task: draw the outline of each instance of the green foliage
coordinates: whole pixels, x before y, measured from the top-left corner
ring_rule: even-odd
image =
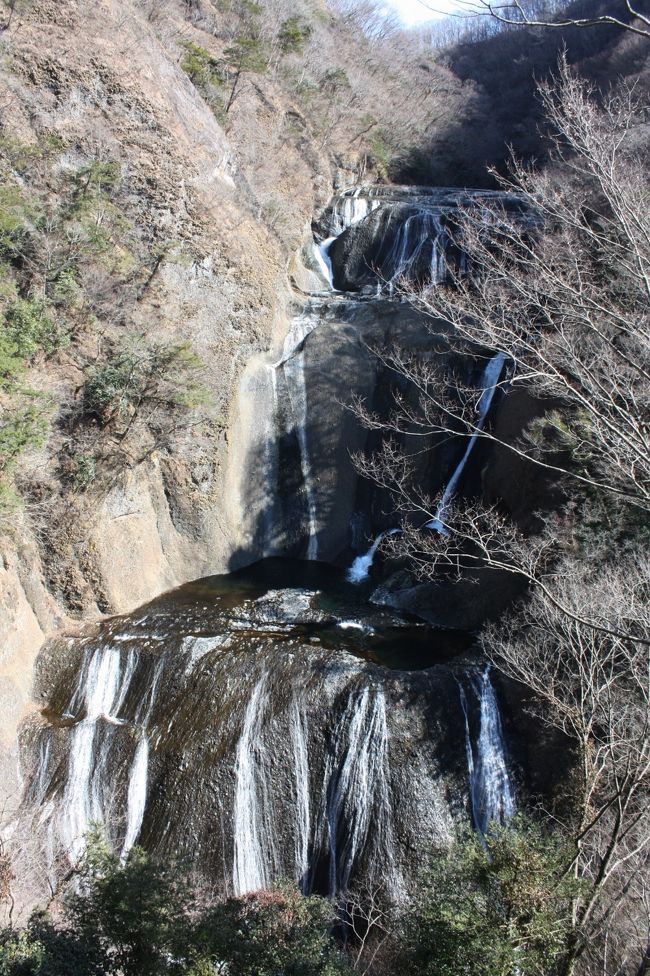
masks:
[[[0,405],[0,521],[15,509],[18,499],[13,489],[12,476],[19,457],[28,450],[37,448],[43,443],[48,428],[47,415],[49,408],[49,403],[40,399],[32,390],[20,390],[10,399],[7,406]]]
[[[80,269],[94,259],[101,258],[108,264],[116,255],[123,264],[126,242],[131,229],[130,223],[114,199],[121,183],[121,166],[115,161],[92,159],[72,171],[64,169],[56,176],[58,194],[40,193],[49,174],[43,167],[52,151],[52,141],[46,137],[35,147],[26,147],[0,140],[0,175],[5,179],[0,188],[0,258],[12,270],[21,294],[35,291],[62,305],[76,304],[79,298]],[[20,186],[15,176],[17,160],[22,164]]]
[[[15,259],[24,247],[34,223],[39,217],[40,209],[35,199],[23,188],[11,183],[4,183],[0,188],[0,258],[7,260]]]
[[[113,161],[92,160],[86,164],[81,166],[74,174],[72,180],[78,196],[85,197],[91,195],[109,195],[119,186],[121,179],[121,170],[119,164]]]
[[[0,976],[106,976],[105,960],[97,944],[69,928],[56,927],[44,912],[33,915],[25,930],[7,929],[0,933]]]
[[[323,89],[329,93],[334,94],[347,90],[351,90],[351,84],[348,76],[345,70],[341,68],[333,68],[327,70],[322,77],[322,81]]]
[[[209,85],[220,86],[223,80],[220,64],[206,49],[190,41],[183,41],[181,45],[185,52],[181,65],[183,69],[197,87],[204,91]]]
[[[48,355],[64,343],[67,338],[48,312],[47,304],[41,299],[29,298],[16,300],[8,309],[5,315],[4,336],[15,349],[18,356],[27,361],[32,360],[40,351]]]
[[[48,427],[47,418],[49,403],[32,390],[19,384],[20,377],[30,362],[40,353],[49,354],[64,341],[65,336],[48,313],[46,303],[38,299],[15,299],[6,310],[0,328],[0,424],[0,521],[16,508],[18,501],[12,482],[13,473],[21,454],[38,447],[43,443]]]
[[[137,360],[129,354],[119,354],[104,364],[91,367],[88,371],[83,392],[83,408],[85,413],[106,422],[116,415],[125,415],[132,400],[136,396],[137,373]]]
[[[189,41],[185,41],[181,43],[185,51],[181,66],[211,108],[217,120],[224,123],[226,114],[223,96],[223,87],[227,72],[226,64],[215,58],[205,49]]]
[[[38,974],[42,972],[45,953],[45,948],[39,940],[33,936],[29,930],[16,931],[9,929],[4,931],[0,939],[0,976],[5,976]]]
[[[20,173],[27,172],[32,164],[36,161],[50,161],[64,149],[64,142],[61,136],[56,132],[46,132],[40,135],[37,143],[26,144],[8,135],[0,135],[0,157],[7,161],[11,168]]]
[[[293,16],[286,19],[281,25],[278,34],[278,38],[282,54],[301,53],[313,32],[313,28],[298,16]]]
[[[4,411],[0,419],[0,479],[11,471],[20,455],[27,449],[31,447],[38,447],[42,443],[47,427],[43,408],[40,404],[29,403],[10,411]]]
[[[572,858],[564,844],[537,825],[519,817],[505,827],[495,827],[483,843],[476,834],[458,843],[447,853],[436,859],[430,872],[424,879],[419,899],[409,923],[408,942],[414,947],[405,961],[406,973],[416,976],[545,976],[565,948],[571,924],[571,900],[576,891],[576,883],[564,874]]]
[[[227,901],[204,919],[196,931],[203,957],[226,960],[230,970],[241,976],[278,976],[282,974],[299,974],[303,976],[335,976],[351,973],[333,942],[330,931],[335,920],[332,905],[322,898],[301,896],[292,884],[288,883],[253,895]]]
[[[369,138],[369,145],[370,153],[374,166],[377,171],[379,176],[384,179],[388,178],[388,173],[390,164],[393,154],[393,148],[389,134],[385,129],[378,128],[373,131]]]
[[[53,304],[57,306],[72,307],[77,305],[82,301],[83,293],[79,280],[78,268],[73,267],[67,267],[60,271],[50,283],[50,298]]]
[[[115,325],[121,322],[151,276],[151,260],[122,206],[122,166],[116,159],[91,158],[74,167],[52,164],[62,147],[60,140],[45,135],[33,146],[0,136],[0,517],[19,503],[13,482],[20,455],[41,444],[47,429],[45,420],[50,405],[37,404],[34,392],[29,389],[28,369],[82,333],[86,337],[98,326],[110,335]],[[105,360],[87,370],[82,410],[104,423],[115,417],[128,418],[127,430],[146,408],[145,422],[153,430],[156,444],[173,426],[162,422],[166,411],[197,406],[208,401],[197,379],[201,365],[186,344],[146,346],[145,342],[128,338]],[[67,469],[76,490],[84,490],[96,480],[99,460],[106,453],[82,442]],[[81,342],[76,346],[79,353],[96,345]],[[155,257],[153,265],[156,269],[162,258]]]
[[[140,334],[127,337],[122,348],[115,350],[102,362],[88,369],[83,391],[83,411],[86,416],[96,418],[105,426],[113,420],[129,416],[133,419],[145,407],[150,417],[158,410],[170,410],[175,408],[194,409],[208,403],[209,396],[197,377],[203,368],[203,364],[193,351],[189,343],[149,343]]]
[[[235,39],[234,44],[224,50],[224,61],[227,66],[237,72],[264,73],[268,66],[268,56],[260,39],[255,36],[242,36]]]
[[[220,971],[245,976],[352,976],[330,934],[333,917],[331,904],[318,897],[303,898],[292,886],[283,885],[266,892],[224,902],[200,911],[186,882],[172,864],[157,865],[140,848],[133,848],[124,864],[108,848],[100,833],[91,834],[81,873],[81,891],[70,899],[63,925],[54,926],[45,914],[35,914],[24,931],[8,929],[0,933],[0,976],[202,976],[213,976]]]
[[[86,490],[93,482],[97,476],[97,459],[95,455],[91,453],[78,453],[73,460],[73,472],[72,476],[74,485],[77,490],[82,491]]]
[[[118,972],[125,976],[153,976],[178,970],[174,962],[183,952],[183,942],[191,928],[188,912],[191,904],[189,892],[184,882],[170,865],[158,866],[139,848],[135,847],[122,867],[118,856],[110,851],[99,834],[91,837],[82,872],[82,894],[73,897],[70,907],[70,916],[73,929],[86,944],[97,944],[104,959],[110,961],[110,972]]]

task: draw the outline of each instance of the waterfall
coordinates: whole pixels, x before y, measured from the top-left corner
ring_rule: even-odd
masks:
[[[139,836],[146,808],[149,754],[149,740],[147,730],[149,721],[155,702],[157,690],[163,671],[165,660],[162,656],[156,666],[148,694],[138,708],[136,719],[141,726],[140,735],[136,748],[129,776],[129,782],[127,798],[126,830],[121,855],[123,862]]]
[[[121,655],[118,649],[106,646],[86,654],[72,705],[81,702],[85,715],[74,728],[71,738],[67,778],[64,796],[61,829],[62,839],[73,863],[79,859],[85,847],[84,836],[91,823],[103,821],[103,793],[106,780],[106,770],[114,726],[119,723],[118,714],[127,692],[136,662],[135,652],[129,652],[123,673],[121,666]],[[103,741],[96,745],[97,738]]]
[[[290,718],[290,733],[293,749],[295,776],[296,810],[295,858],[296,876],[301,881],[301,886],[305,889],[308,876],[311,827],[310,798],[310,785],[307,740],[304,714],[297,699],[293,699]]]
[[[482,392],[477,405],[477,419],[463,455],[446,486],[436,511],[434,518],[427,522],[424,527],[434,529],[442,534],[448,534],[444,521],[449,504],[456,491],[460,478],[486,420],[498,385],[498,381],[506,358],[504,353],[498,353],[486,363],[481,378],[481,386]]]
[[[313,249],[318,267],[330,288],[334,290],[332,264],[329,254],[329,250],[333,242],[350,227],[360,222],[370,213],[382,205],[382,201],[362,195],[362,188],[357,188],[353,191],[346,193],[337,198],[332,209],[331,229],[333,234],[319,243],[314,241]]]
[[[272,879],[270,870],[273,860],[273,818],[268,816],[269,799],[266,781],[266,759],[262,736],[263,719],[267,704],[266,677],[262,676],[253,689],[245,712],[242,730],[237,747],[235,770],[236,779],[234,809],[234,852],[233,879],[234,893],[238,895],[266,888]]]
[[[347,889],[352,873],[368,842],[371,824],[373,828],[375,853],[384,857],[379,869],[384,877],[392,860],[392,824],[388,778],[388,735],[385,696],[381,689],[374,692],[366,685],[349,702],[341,721],[328,791],[326,812],[330,859],[329,885],[331,897]]]
[[[347,581],[354,583],[359,583],[368,577],[376,553],[383,539],[387,536],[397,534],[401,531],[398,527],[381,533],[376,538],[366,553],[360,555],[355,558],[347,573]]]
[[[446,244],[448,240],[446,232],[443,231],[434,238],[433,243],[430,270],[430,284],[435,285],[444,281],[447,273],[446,250]]]
[[[314,243],[314,254],[321,273],[328,283],[329,287],[333,289],[333,269],[331,260],[329,256],[329,248],[336,238],[335,236],[326,239],[320,243]]]
[[[470,729],[470,713],[465,688],[459,683],[461,704],[465,721],[465,735],[472,817],[476,829],[485,837],[491,823],[503,823],[515,813],[514,795],[507,766],[505,745],[501,720],[495,693],[490,679],[488,666],[480,673],[472,671],[467,674],[468,686],[477,702],[479,710],[479,730],[477,740],[473,741]]]
[[[127,812],[126,831],[121,856],[122,861],[126,860],[127,855],[138,838],[143,821],[146,803],[149,751],[149,744],[147,736],[143,733],[138,741],[130,773],[127,800]]]
[[[303,486],[306,502],[308,525],[308,537],[307,560],[314,560],[318,558],[317,513],[307,436],[307,397],[304,368],[305,364],[305,355],[303,345],[308,335],[317,327],[318,321],[313,307],[309,306],[304,313],[294,318],[283,345],[282,353],[278,361],[271,366],[274,409],[277,417],[278,407],[277,369],[282,369],[286,381],[288,397],[298,443]]]
[[[66,715],[73,717],[81,711],[82,717],[71,731],[67,774],[61,807],[59,831],[62,842],[72,862],[76,862],[85,850],[85,835],[92,823],[104,823],[108,814],[108,805],[112,800],[109,768],[116,729],[126,724],[121,712],[140,658],[134,649],[122,654],[118,648],[108,644],[86,651],[75,691]],[[164,655],[155,664],[151,680],[136,710],[135,720],[138,736],[128,776],[128,787],[126,793],[125,832],[121,853],[123,861],[139,835],[146,807],[150,743],[147,730],[164,666]]]
[[[430,264],[432,281],[439,282],[440,258],[437,243],[443,232],[439,214],[423,210],[409,216],[400,224],[387,257],[384,262],[391,271],[388,283],[390,289],[401,278],[409,275],[417,266],[425,249],[430,245],[432,249]]]
[[[30,796],[33,802],[40,803],[44,800],[49,782],[48,774],[51,751],[51,737],[48,735],[40,741],[38,762],[36,768],[36,775],[32,782],[30,789]]]
[[[296,432],[298,441],[303,485],[306,501],[309,533],[307,553],[307,560],[316,560],[318,555],[317,524],[317,515],[307,437],[307,398],[304,368],[304,351],[293,355],[284,365],[284,372],[288,382],[289,395],[292,407],[292,411],[296,424]]]
[[[514,803],[497,703],[488,672],[467,673],[460,687],[466,741],[452,733],[458,717],[446,704],[453,681],[446,666],[413,671],[408,625],[399,633],[395,616],[384,610],[358,610],[364,590],[341,585],[339,572],[323,566],[322,599],[306,605],[274,595],[267,611],[260,608],[262,581],[278,571],[278,594],[283,584],[279,560],[246,577],[238,572],[221,585],[217,578],[154,601],[126,624],[115,619],[99,626],[100,637],[86,638],[78,679],[72,688],[69,657],[58,671],[48,663],[41,678],[53,707],[43,711],[51,730],[40,738],[29,803],[39,807],[56,875],[64,848],[76,862],[91,822],[102,821],[123,862],[140,838],[157,854],[184,853],[218,888],[232,888],[237,895],[265,888],[281,877],[293,877],[304,891],[328,891],[334,897],[357,883],[406,878],[425,850],[451,842],[458,810],[448,800],[462,791],[467,762],[472,815],[478,831],[511,815]],[[330,420],[329,406],[367,364],[354,349],[375,333],[399,335],[404,321],[385,289],[406,274],[436,283],[445,277],[448,237],[439,198],[387,196],[359,190],[339,196],[321,225],[325,235],[347,234],[330,253],[334,235],[315,245],[320,266],[332,287],[331,253],[342,254],[340,267],[358,293],[314,296],[291,321],[280,353],[257,357],[242,388],[242,419],[254,441],[250,467],[267,480],[251,496],[251,540],[267,556],[299,552],[313,560],[340,546],[355,499],[355,475],[316,477],[337,438],[355,443],[348,421]],[[505,357],[499,353],[484,364],[473,430],[429,526],[443,532],[444,516],[493,401]],[[346,579],[358,585],[368,578],[383,540],[403,530],[394,527],[355,544]],[[342,370],[313,394],[320,352],[331,343],[333,368]],[[383,411],[390,389],[366,370],[362,389]],[[405,321],[415,343],[420,343],[419,318]],[[305,341],[323,322],[325,337]],[[338,341],[345,342],[345,358],[335,359]],[[369,217],[374,209],[395,204],[394,210]],[[319,568],[311,566],[308,583],[321,578]]]
[[[381,200],[364,195],[362,187],[358,187],[339,196],[335,202],[333,209],[333,220],[335,236],[338,236],[350,227],[360,222],[370,213],[383,204]]]

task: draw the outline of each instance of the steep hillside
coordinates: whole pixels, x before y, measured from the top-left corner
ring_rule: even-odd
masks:
[[[610,25],[585,30],[577,27],[557,29],[526,27],[497,30],[487,17],[477,21],[468,20],[465,36],[440,48],[438,58],[473,95],[462,112],[428,142],[395,160],[392,176],[397,180],[431,183],[447,182],[450,167],[460,185],[495,186],[486,171],[489,165],[504,173],[511,148],[519,158],[534,159],[543,164],[547,157],[548,141],[542,106],[536,94],[536,84],[557,73],[558,59],[563,51],[574,70],[591,82],[598,91],[605,92],[620,79],[626,80],[639,95],[650,87],[650,61],[646,39]],[[567,7],[567,15],[578,17],[606,9],[608,5],[588,0],[578,0]],[[444,28],[434,28],[431,36],[425,32],[424,44],[437,43],[436,37],[444,36]],[[463,31],[457,22],[450,25],[454,32]],[[640,3],[638,9],[647,9],[647,4]]]

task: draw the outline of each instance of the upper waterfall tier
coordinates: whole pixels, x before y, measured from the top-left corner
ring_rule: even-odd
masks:
[[[448,232],[460,207],[480,207],[496,201],[507,210],[521,210],[521,202],[516,196],[498,192],[444,188],[392,186],[373,186],[350,189],[334,199],[313,226],[317,247],[317,259],[323,273],[337,291],[391,291],[402,277],[419,284],[443,281],[449,267],[457,267],[463,258]]]

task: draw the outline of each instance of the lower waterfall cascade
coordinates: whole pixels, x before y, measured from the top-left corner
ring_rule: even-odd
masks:
[[[84,834],[93,822],[103,823],[111,844],[125,857],[135,842],[156,854],[189,857],[224,891],[241,894],[267,887],[280,878],[293,877],[303,892],[335,895],[360,881],[379,878],[396,898],[406,889],[421,851],[450,843],[463,810],[475,811],[479,789],[486,788],[486,809],[510,811],[510,778],[493,775],[496,730],[506,762],[495,695],[474,698],[475,668],[456,663],[465,641],[371,605],[344,573],[313,564],[309,590],[293,582],[306,564],[296,563],[291,587],[272,588],[284,570],[279,559],[250,573],[211,578],[170,592],[129,617],[108,621],[79,646],[73,639],[50,643],[41,663],[39,682],[50,691],[46,719],[31,730],[32,781],[23,816],[35,819],[48,837],[50,866],[76,862],[84,848]],[[381,663],[412,644],[431,649],[416,671]],[[475,772],[468,779],[463,729],[470,713]],[[464,712],[455,689],[459,680],[469,687]],[[62,649],[68,657],[67,669],[55,668]]]
[[[465,736],[472,818],[475,827],[484,838],[491,824],[502,824],[515,814],[515,800],[506,758],[506,750],[501,719],[494,689],[489,676],[489,666],[479,673],[471,669],[459,680],[459,691],[465,723]],[[468,700],[468,693],[474,698],[478,707],[479,729],[477,737],[470,732],[470,708]]]
[[[401,529],[376,527],[365,535],[374,542],[345,569],[332,565],[328,552],[338,505],[322,503],[327,484],[323,469],[322,430],[314,430],[316,383],[323,372],[314,366],[313,352],[325,328],[341,328],[350,349],[356,323],[362,318],[399,317],[403,306],[394,286],[404,275],[439,283],[451,259],[444,211],[467,196],[417,187],[342,193],[321,219],[311,258],[322,285],[293,316],[280,354],[268,358],[254,380],[270,416],[257,470],[266,506],[259,518],[261,560],[231,574],[199,580],[163,595],[134,613],[102,622],[80,637],[53,640],[43,649],[37,666],[36,695],[45,708],[25,729],[22,760],[28,785],[20,817],[36,827],[51,873],[79,860],[91,824],[103,823],[109,841],[125,860],[135,843],[158,855],[185,857],[210,879],[216,890],[239,895],[270,887],[278,878],[293,878],[303,891],[336,897],[361,882],[380,878],[395,899],[405,893],[425,852],[448,845],[469,817],[483,834],[491,821],[504,822],[515,810],[513,778],[496,694],[487,669],[480,670],[471,654],[472,634],[441,630],[372,602],[369,576],[382,539]],[[504,366],[504,356],[489,357],[480,376],[476,428],[454,470],[445,472],[446,486],[432,527],[444,531],[444,515],[491,410]],[[378,264],[363,269],[357,292],[346,291],[360,240],[369,241]],[[351,475],[348,510],[358,505]]]

